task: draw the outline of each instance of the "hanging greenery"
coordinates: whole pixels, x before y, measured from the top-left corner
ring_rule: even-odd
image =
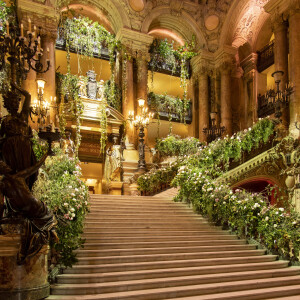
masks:
[[[67,74],[62,84],[62,87],[67,93],[71,99],[71,108],[76,120],[76,131],[77,151],[80,143],[80,117],[83,110],[83,106],[78,95],[79,89],[78,82],[78,78],[71,75],[70,66],[70,50],[74,51],[84,57],[92,58],[96,55],[100,56],[102,47],[107,47],[109,56],[109,60],[111,72],[111,77],[110,82],[106,85],[105,94],[107,101],[101,101],[99,109],[100,113],[101,147],[101,151],[104,151],[107,138],[107,119],[106,114],[107,102],[119,110],[121,106],[120,103],[121,100],[119,91],[115,83],[115,51],[121,47],[120,42],[116,40],[115,36],[109,32],[101,25],[93,21],[86,17],[78,16],[80,17],[64,18],[61,23],[63,35],[66,44],[67,60]],[[61,116],[62,124],[64,124],[63,120],[64,116]]]
[[[122,106],[122,92],[118,85],[115,84],[114,83],[112,87],[111,85],[115,81],[107,80],[104,85],[105,87],[104,92],[104,96],[109,106],[110,106],[121,112]],[[112,94],[112,88],[114,91]]]
[[[13,7],[8,7],[5,1],[0,0],[0,24],[1,22],[0,29],[0,34],[3,35],[6,33],[6,26],[4,26],[4,25],[11,15]],[[9,72],[8,66],[9,65],[5,64],[4,65],[0,65],[0,89],[1,93],[2,93],[8,90],[9,86],[9,80],[8,76]],[[13,3],[10,4],[13,5]]]
[[[150,105],[151,109],[155,110],[158,119],[160,122],[160,112],[164,112],[168,114],[169,126],[169,133],[173,132],[172,131],[172,120],[174,117],[178,117],[178,118],[181,122],[185,122],[185,117],[191,103],[189,100],[185,100],[178,97],[174,97],[169,95],[164,94],[166,95],[156,94],[152,92],[151,92],[147,94],[150,101]]]
[[[150,48],[150,56],[151,54],[150,66],[152,75],[152,84],[153,82],[153,74],[155,70],[163,68],[171,71],[172,75],[180,68],[180,82],[183,89],[183,107],[186,113],[188,108],[187,95],[187,79],[189,78],[188,61],[194,56],[198,54],[192,51],[195,47],[195,39],[194,35],[191,43],[185,43],[184,46],[181,46],[176,49],[173,40],[170,44],[167,39],[161,40],[155,39],[152,44]]]
[[[72,116],[76,124],[75,145],[75,152],[78,157],[78,151],[80,144],[81,139],[80,128],[80,118],[83,112],[84,107],[81,99],[79,96],[79,78],[75,75],[68,73],[65,75],[58,73],[57,77],[59,78],[59,82],[60,90],[57,95],[61,95],[61,101],[59,105],[59,121],[60,129],[64,136],[66,121],[66,113]]]

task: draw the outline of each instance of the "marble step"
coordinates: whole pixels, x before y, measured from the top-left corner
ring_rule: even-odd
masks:
[[[137,237],[135,238],[142,237],[163,237],[170,238],[179,236],[183,236],[187,238],[189,237],[213,235],[211,236],[223,236],[230,235],[229,231],[224,231],[216,229],[211,229],[209,230],[205,230],[199,231],[201,230],[181,231],[162,231],[164,230],[158,231],[132,231],[134,230],[120,232],[119,230],[113,231],[112,230],[108,231],[100,231],[102,232],[94,231],[88,231],[83,234],[83,238],[85,236],[94,236],[109,237],[113,238],[118,237]],[[231,235],[234,236],[236,235]]]
[[[81,256],[91,256],[100,255],[101,257],[106,256],[118,256],[135,255],[158,254],[185,253],[212,252],[216,251],[220,252],[233,251],[246,250],[244,251],[251,250],[255,250],[257,246],[253,245],[244,244],[236,245],[228,245],[200,246],[186,247],[183,245],[180,247],[173,247],[141,248],[137,248],[131,249],[133,248],[121,249],[94,249],[98,247],[95,245],[91,245],[89,246],[85,244],[83,249],[78,249],[77,252],[78,257]]]
[[[226,265],[236,264],[240,264],[264,262],[268,262],[276,260],[277,256],[273,255],[264,255],[262,256],[252,256],[221,258],[199,259],[180,260],[168,261],[142,262],[134,263],[124,263],[108,264],[94,265],[96,264],[88,265],[74,265],[73,268],[64,270],[66,271],[64,272],[70,274],[75,273],[90,273],[113,272],[129,271],[140,270],[158,269],[165,268],[165,269],[172,268],[180,268],[198,266],[221,265],[228,264]]]
[[[300,290],[300,284],[296,285],[279,287],[266,288],[251,290],[240,291],[236,292],[222,293],[218,293],[210,295],[200,295],[188,297],[172,298],[167,298],[170,300],[229,300],[261,300],[299,300]],[[92,295],[87,297],[90,297],[82,300],[86,300],[88,299],[92,300]],[[78,300],[75,297],[74,300]],[[64,299],[67,300],[69,299]]]
[[[218,240],[236,240],[237,238],[236,236],[230,235],[211,235],[193,236],[189,237],[185,236],[170,236],[172,237],[164,236],[144,236],[134,237],[130,236],[126,237],[104,237],[103,238],[101,234],[89,234],[87,233],[81,236],[85,239],[86,239],[86,242],[131,242],[149,242],[172,241],[185,241]]]
[[[99,273],[94,273],[62,274],[57,276],[58,283],[71,283],[75,280],[83,281],[83,283],[98,282],[109,282],[122,281],[146,279],[157,278],[162,278],[198,275],[207,275],[224,273],[228,273],[228,275],[235,272],[247,272],[269,270],[278,270],[283,269],[288,270],[288,261],[273,261],[271,262],[245,264],[232,264],[229,269],[227,265],[204,266],[196,267],[191,267],[167,269],[140,270],[134,271],[113,272]]]
[[[144,255],[139,255],[117,256],[103,256],[105,257],[98,256],[78,257],[78,265],[108,264],[121,263],[147,262],[161,261],[180,260],[215,258],[241,257],[246,256],[256,256],[265,254],[265,250],[251,250],[245,251],[227,251],[213,252],[191,253],[160,254]]]
[[[87,284],[75,285],[69,284],[60,289],[54,286],[51,293],[55,295],[58,293],[68,295],[78,295],[78,293],[82,295],[91,294],[97,294],[98,299],[112,300],[121,299],[128,299],[153,300],[166,299],[174,296],[179,297],[184,297],[188,296],[232,292],[255,289],[260,289],[274,287],[284,287],[296,285],[298,286],[300,291],[300,275],[290,276],[270,278],[243,280],[224,282],[218,282],[198,284],[192,285],[178,286],[164,287],[145,289],[142,287],[138,290],[119,291],[117,285],[115,288],[115,292],[110,292],[106,290],[99,284]]]
[[[99,289],[103,293],[110,293],[116,291],[120,292],[147,289],[154,289],[170,287],[175,287],[202,284],[218,283],[257,279],[255,280],[270,278],[293,276],[300,276],[300,271],[283,269],[279,270],[264,270],[248,272],[225,273],[205,275],[184,276],[167,278],[145,279],[127,281],[96,283],[82,283],[78,281],[68,284],[71,293],[80,294],[90,294],[99,293]],[[63,285],[57,284],[52,287],[52,294],[62,294],[61,291],[64,287]]]
[[[180,247],[197,246],[201,246],[226,245],[234,245],[243,244],[246,242],[242,240],[229,240],[225,239],[223,240],[211,240],[189,241],[171,241],[149,242],[137,242],[125,243],[127,242],[121,243],[109,243],[111,242],[106,243],[98,242],[100,243],[94,242],[96,243],[86,242],[85,245],[85,249],[89,249],[89,247],[95,247],[98,249],[123,249],[146,248],[169,247]]]

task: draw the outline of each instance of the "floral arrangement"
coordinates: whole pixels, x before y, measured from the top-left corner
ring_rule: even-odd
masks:
[[[180,156],[192,154],[196,153],[198,148],[202,145],[203,145],[199,140],[193,137],[189,137],[182,139],[181,140],[180,136],[174,135],[169,135],[165,138],[159,139],[157,139],[155,149],[160,152],[161,157],[172,156]]]
[[[220,225],[227,226],[241,237],[256,241],[267,248],[270,251],[293,261],[299,261],[300,257],[300,229],[299,216],[290,205],[284,205],[287,207],[280,207],[270,206],[262,194],[252,194],[244,190],[237,189],[233,192],[228,185],[214,179],[223,172],[221,169],[213,170],[212,168],[200,167],[191,168],[190,164],[185,164],[179,168],[177,176],[173,180],[172,185],[181,187],[179,193],[176,197],[176,201],[184,201],[192,204],[196,211],[206,216],[212,221]]]
[[[252,194],[244,190],[231,190],[229,185],[217,179],[221,177],[228,168],[230,159],[239,160],[243,152],[252,150],[267,142],[274,133],[274,123],[268,119],[263,119],[249,129],[213,142],[206,146],[201,146],[195,154],[185,156],[176,163],[177,172],[171,184],[176,187],[181,187],[175,200],[191,203],[196,211],[206,216],[212,221],[218,224],[228,226],[240,236],[257,242],[263,245],[270,251],[292,261],[300,261],[300,229],[299,216],[289,203],[280,202],[282,207],[270,206],[262,194]],[[141,190],[145,188],[149,190],[158,182],[159,171],[157,170],[139,177],[138,182]]]
[[[187,79],[189,78],[189,74],[187,66],[189,61],[193,56],[197,55],[193,50],[195,47],[195,36],[193,39],[190,43],[186,42],[184,46],[175,47],[174,42],[170,43],[165,39],[163,40],[155,39],[152,44],[150,48],[150,53],[151,59],[149,64],[152,71],[152,83],[153,81],[153,73],[161,64],[165,64],[171,68],[172,75],[176,70],[180,66],[180,82],[183,89],[183,99],[185,110],[187,110]]]
[[[139,191],[144,192],[148,192],[153,193],[157,190],[158,190],[160,186],[164,185],[169,187],[173,179],[177,172],[179,165],[179,159],[178,161],[171,163],[167,166],[162,168],[156,169],[152,169],[148,172],[138,177],[137,182]]]
[[[59,149],[55,149],[57,155],[47,158],[44,166],[40,169],[38,178],[34,186],[33,192],[35,197],[46,203],[50,209],[52,209],[58,221],[57,230],[59,241],[51,245],[52,255],[52,260],[67,267],[71,267],[76,261],[76,255],[74,251],[83,245],[84,240],[80,237],[83,231],[83,224],[85,216],[89,209],[89,197],[88,188],[81,179],[81,171],[78,159],[69,157]]]

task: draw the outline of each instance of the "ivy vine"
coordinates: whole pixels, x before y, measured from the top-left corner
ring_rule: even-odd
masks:
[[[189,43],[186,42],[183,46],[181,46],[176,49],[173,40],[170,44],[166,39],[163,40],[155,39],[152,44],[150,48],[150,55],[151,57],[150,64],[152,80],[153,85],[153,75],[154,71],[160,68],[164,67],[170,70],[173,75],[180,67],[180,84],[183,89],[183,97],[182,101],[183,105],[183,116],[187,112],[189,104],[187,98],[187,79],[189,78],[188,61],[194,56],[198,54],[193,51],[195,47],[195,38],[194,35],[192,41]]]
[[[74,51],[83,57],[92,58],[96,55],[100,56],[102,47],[106,47],[108,50],[111,73],[111,78],[105,89],[105,95],[108,101],[101,101],[99,109],[100,113],[100,124],[101,138],[100,143],[102,152],[104,151],[107,138],[107,119],[106,114],[107,102],[119,110],[121,106],[120,103],[120,93],[115,81],[115,54],[117,49],[120,49],[121,44],[113,35],[97,22],[94,22],[87,17],[78,16],[71,18],[64,17],[61,23],[63,37],[66,43],[67,61],[67,74],[62,84],[62,89],[68,91],[68,94],[71,98],[71,108],[76,120],[76,140],[80,145],[80,117],[83,111],[83,106],[78,95],[79,89],[77,76],[76,86],[72,83],[75,83],[73,76],[70,71],[70,50]],[[64,124],[64,116],[61,116],[61,124]]]
[[[174,114],[179,116],[179,118],[181,122],[185,122],[185,117],[188,110],[191,102],[188,100],[182,99],[178,97],[174,97],[166,94],[162,95],[151,92],[147,94],[150,101],[150,105],[151,109],[155,110],[158,120],[158,127],[160,124],[160,117],[159,112],[165,112],[168,114],[169,126],[169,134],[173,133],[172,132],[172,120],[174,116]]]

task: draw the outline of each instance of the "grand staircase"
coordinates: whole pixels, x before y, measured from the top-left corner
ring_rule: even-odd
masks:
[[[52,286],[50,299],[72,300],[105,299],[138,299],[142,300],[175,299],[190,299],[201,300],[224,299],[228,300],[239,299],[281,299],[300,300],[300,267],[288,267],[288,262],[277,260],[276,255],[265,255],[265,251],[256,249],[256,245],[250,245],[225,231],[211,225],[203,218],[195,213],[185,204],[172,202],[171,197],[145,197],[93,195],[91,201],[91,211],[87,217],[84,235],[86,241],[84,249],[78,251],[78,262],[73,268],[64,270],[64,274],[58,276],[56,284]]]

